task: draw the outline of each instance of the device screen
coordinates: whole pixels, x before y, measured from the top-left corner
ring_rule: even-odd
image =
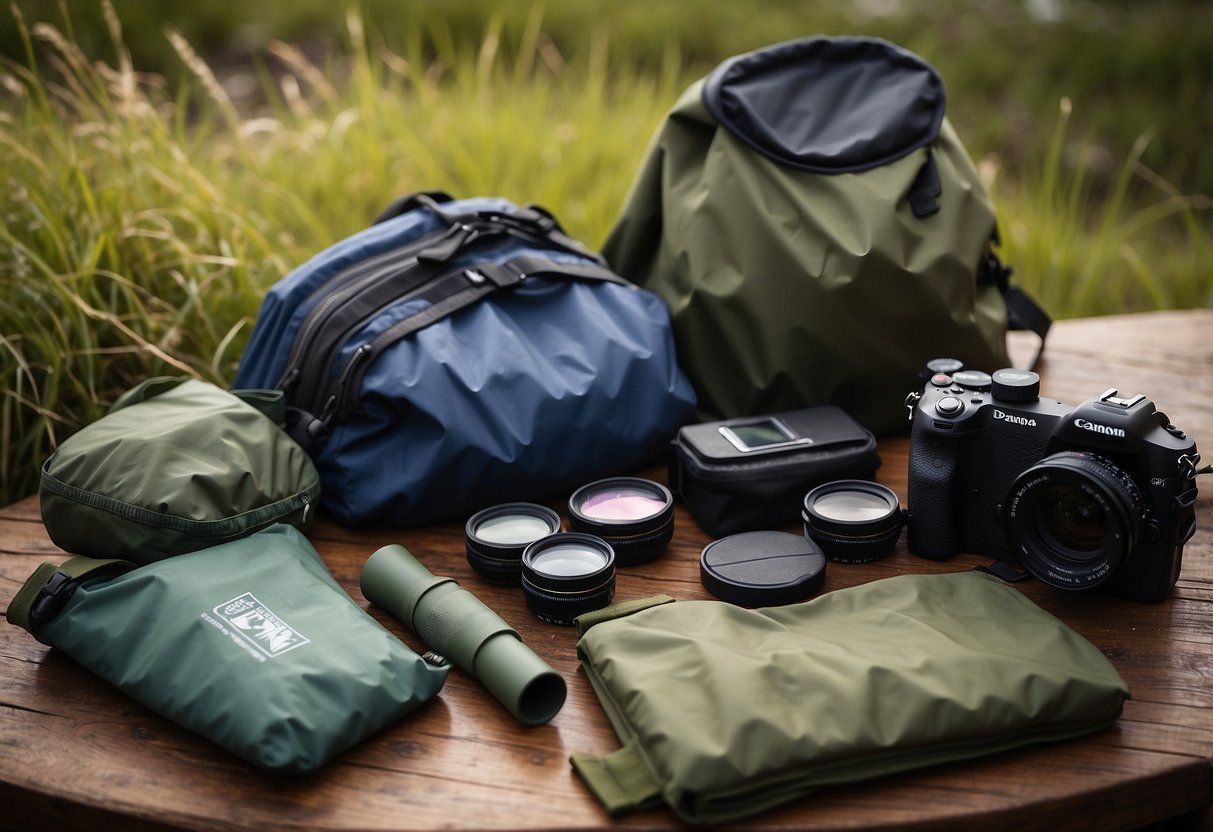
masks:
[[[787,444],[799,444],[806,441],[793,434],[789,428],[780,421],[772,417],[765,417],[755,420],[721,426],[719,429],[721,434],[740,450],[749,451],[760,450]]]

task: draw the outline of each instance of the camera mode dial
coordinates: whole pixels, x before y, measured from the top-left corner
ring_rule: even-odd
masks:
[[[993,374],[991,382],[991,393],[994,399],[1002,402],[1019,403],[1033,402],[1039,398],[1040,378],[1038,374],[1029,370],[1017,369],[1002,369]]]
[[[991,382],[991,376],[983,371],[975,370],[964,370],[952,374],[952,380],[958,385],[963,388],[971,390],[983,391],[989,389]]]

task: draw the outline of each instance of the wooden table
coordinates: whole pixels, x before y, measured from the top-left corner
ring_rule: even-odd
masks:
[[[549,725],[523,729],[475,681],[454,670],[437,700],[340,757],[315,776],[292,781],[266,775],[153,713],[15,627],[0,627],[0,826],[33,829],[153,828],[282,829],[669,828],[679,825],[671,813],[660,809],[611,821],[592,798],[567,763],[570,751],[609,752],[619,744],[576,662],[572,630],[541,624],[526,610],[518,590],[494,588],[477,579],[465,562],[461,524],[421,529],[344,529],[322,519],[312,537],[344,588],[364,606],[357,582],[364,559],[384,543],[402,542],[437,574],[453,576],[496,610],[569,682],[568,703]],[[1176,827],[1213,829],[1213,479],[1203,477],[1197,533],[1185,551],[1182,575],[1170,599],[1154,605],[1052,589],[1032,580],[1017,586],[1100,647],[1126,679],[1133,693],[1117,726],[1086,738],[819,792],[806,799],[752,819],[751,828],[868,829],[889,826],[923,829],[1132,829],[1165,817],[1182,816]],[[1044,394],[1075,404],[1110,387],[1146,394],[1209,450],[1213,445],[1213,309],[1061,322],[1055,328],[1042,369]],[[681,599],[708,597],[698,581],[698,555],[709,540],[679,508],[675,541],[660,560],[620,573],[617,601],[665,592]],[[0,511],[0,598],[5,604],[39,561],[64,557],[46,538],[33,497]],[[941,564],[910,556],[903,539],[892,557],[866,566],[830,565],[827,591],[903,572],[966,570],[985,559],[963,556]],[[905,497],[907,438],[883,440],[878,478]],[[371,612],[417,650],[425,649],[399,624],[372,607]],[[1027,356],[1028,341],[1014,341],[1016,356]]]

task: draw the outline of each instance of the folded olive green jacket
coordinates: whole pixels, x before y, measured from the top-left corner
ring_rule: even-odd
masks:
[[[687,601],[654,606],[619,618],[611,608],[580,620],[579,659],[624,746],[606,757],[574,754],[571,763],[611,814],[664,802],[686,822],[713,823],[734,820],[808,794],[822,785],[851,782],[942,762],[961,760],[1039,742],[1071,738],[1104,728],[1117,720],[1129,690],[1099,649],[1009,585],[981,571],[954,574],[900,576],[830,593],[799,605],[750,610],[715,601]]]

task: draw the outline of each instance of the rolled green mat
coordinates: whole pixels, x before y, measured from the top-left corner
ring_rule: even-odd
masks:
[[[391,544],[374,551],[362,569],[360,584],[364,597],[396,616],[434,652],[445,657],[483,684],[521,723],[530,726],[546,723],[560,710],[566,698],[566,685],[562,677],[521,641],[519,634],[477,598],[449,577],[436,577],[401,545]]]

